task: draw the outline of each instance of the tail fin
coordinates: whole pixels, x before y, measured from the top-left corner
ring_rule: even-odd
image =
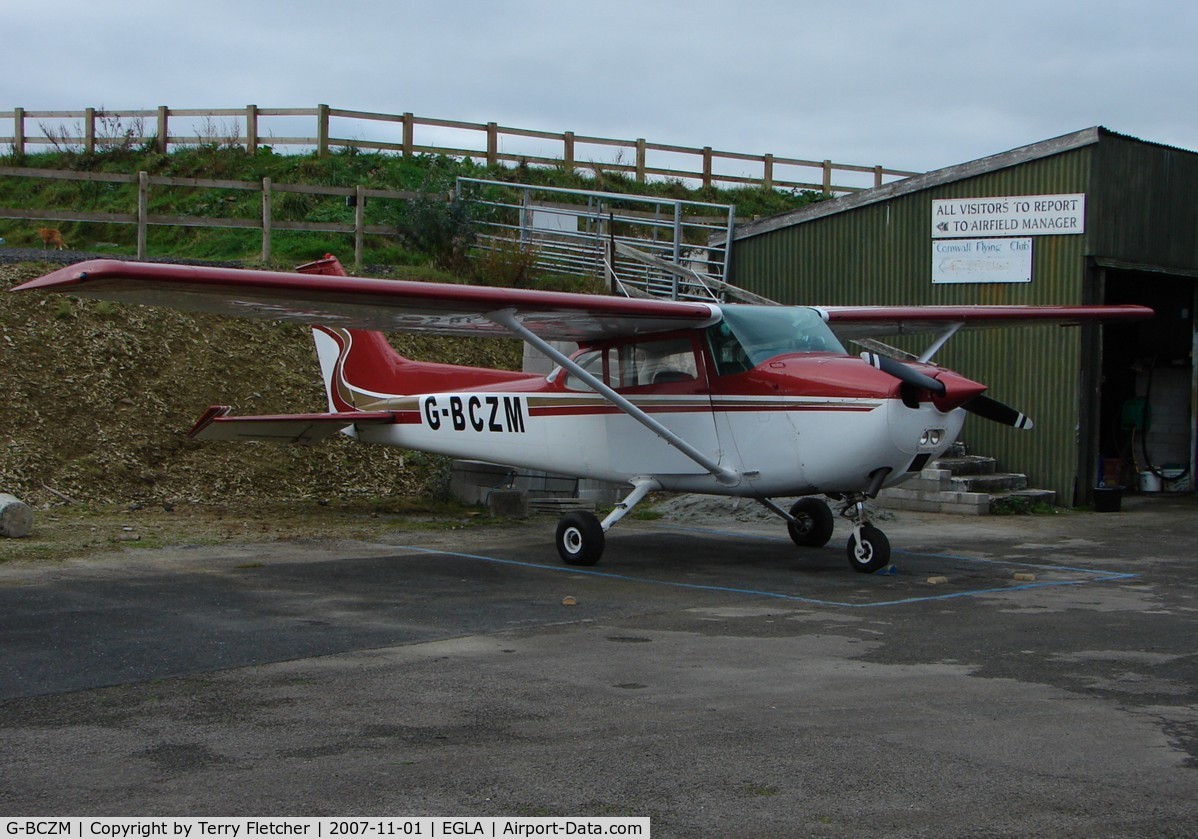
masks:
[[[341,412],[385,409],[389,398],[425,393],[470,389],[532,378],[528,374],[494,369],[415,361],[405,358],[392,348],[383,332],[337,329],[314,325],[313,333],[326,390],[330,412]],[[335,256],[327,255],[322,259],[298,267],[298,272],[338,276],[348,276]]]

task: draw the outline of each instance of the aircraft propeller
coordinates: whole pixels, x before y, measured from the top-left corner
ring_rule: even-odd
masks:
[[[861,357],[873,367],[909,385],[932,393],[934,397],[945,398],[948,394],[948,388],[945,383],[914,369],[903,362],[872,352],[862,352]],[[979,393],[951,407],[960,407],[982,418],[1022,430],[1029,430],[1033,428],[1033,421],[1022,413],[992,398]]]

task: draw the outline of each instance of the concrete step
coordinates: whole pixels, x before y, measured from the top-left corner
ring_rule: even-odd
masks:
[[[1028,483],[1025,475],[1014,473],[989,473],[991,474],[954,475],[950,482],[952,490],[963,492],[975,492],[992,494],[1016,491],[1027,489]]]
[[[895,509],[975,515],[1029,512],[1038,506],[1055,504],[1055,494],[1050,491],[1029,489],[1026,476],[1021,474],[997,472],[995,459],[967,454],[959,450],[930,464],[916,476],[895,487],[882,491],[876,500],[879,506]]]
[[[989,513],[994,514],[1021,514],[1031,512],[1037,508],[1050,507],[1055,506],[1055,492],[1048,490],[1025,489],[1015,491],[998,493],[990,495]]]
[[[957,455],[959,456],[943,457],[930,464],[933,468],[946,469],[952,472],[954,476],[967,475],[993,474],[996,470],[996,462],[995,458],[973,455]]]

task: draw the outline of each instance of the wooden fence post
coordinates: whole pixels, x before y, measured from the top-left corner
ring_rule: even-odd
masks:
[[[637,183],[644,183],[646,178],[646,141],[642,138],[636,139],[636,154],[635,175]]]
[[[414,118],[413,114],[409,112],[405,112],[402,116],[403,120],[403,155],[408,158],[414,154]]]
[[[883,183],[883,168],[880,164],[874,167],[874,187],[880,187]]]
[[[317,108],[317,153],[318,157],[324,157],[328,155],[329,137],[329,106],[321,103]]]
[[[826,196],[831,194],[832,176],[832,162],[826,159],[823,163],[823,169],[822,192]]]
[[[85,109],[84,124],[83,128],[84,132],[84,147],[85,153],[89,155],[94,154],[96,137],[95,132],[95,109],[91,107]]]
[[[157,149],[162,155],[168,152],[169,143],[168,124],[169,110],[167,106],[159,106],[157,110]]]
[[[773,178],[774,158],[774,154],[764,154],[763,178],[762,185],[764,189],[768,190],[773,188]]]
[[[13,147],[15,155],[18,161],[24,161],[25,151],[24,109],[20,106],[13,109],[14,132]]]
[[[566,131],[563,136],[564,149],[563,152],[563,161],[565,170],[570,174],[574,174],[575,170],[575,134],[571,131]]]
[[[252,104],[247,106],[246,111],[246,150],[248,154],[252,155],[256,153],[258,149],[258,110],[257,106]]]
[[[138,175],[137,242],[137,257],[140,261],[146,258],[147,248],[148,189],[148,173],[141,171]]]
[[[498,127],[496,122],[489,122],[486,127],[487,137],[487,162],[489,166],[494,166],[498,164]]]
[[[355,227],[355,245],[354,249],[355,269],[360,271],[362,267],[364,244],[365,208],[366,198],[364,185],[358,183],[355,194],[355,217],[354,221]]]
[[[272,201],[271,180],[268,176],[262,179],[262,263],[267,264],[271,258],[272,238]]]
[[[702,154],[702,170],[703,168],[702,182],[704,187],[708,187],[712,186],[712,147],[703,147]]]

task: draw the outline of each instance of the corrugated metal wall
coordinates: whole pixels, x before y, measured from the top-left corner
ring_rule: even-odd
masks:
[[[1090,199],[1097,211],[1092,215],[1091,254],[1132,264],[1150,265],[1156,269],[1172,267],[1188,273],[1198,268],[1198,166],[1198,156],[1192,152],[1146,143],[1129,138],[1107,134],[1095,151],[1094,169],[1102,175],[1091,183]]]
[[[1090,222],[1085,235],[1034,237],[1032,283],[932,285],[932,199],[947,198],[1089,193],[1095,144],[872,204],[735,241],[731,275],[739,286],[785,303],[818,305],[1073,304],[1084,302]],[[972,450],[998,458],[1001,469],[1027,473],[1034,486],[1056,490],[1060,503],[1073,503],[1078,456],[1079,369],[1083,363],[1081,329],[1041,327],[978,331],[956,336],[938,356],[937,362],[992,386],[989,394],[1031,415],[1037,427],[1029,432],[1017,431],[970,416],[962,436]],[[902,344],[906,349],[927,344],[918,339]]]

